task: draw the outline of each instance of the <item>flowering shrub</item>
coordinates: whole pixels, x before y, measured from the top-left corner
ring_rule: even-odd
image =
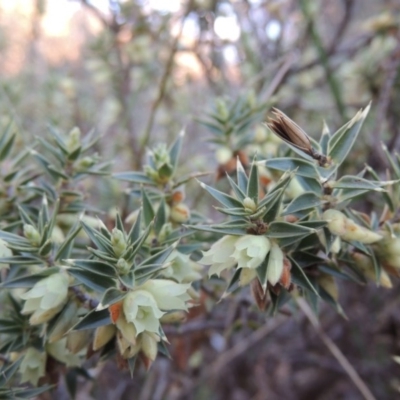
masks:
[[[8,196],[1,223],[0,246],[2,315],[0,320],[1,352],[7,361],[2,370],[0,393],[9,396],[6,385],[17,371],[21,381],[36,385],[52,383],[46,366],[50,359],[68,367],[80,366],[94,353],[100,353],[102,358],[117,356],[122,366],[134,372],[137,359],[149,369],[160,352],[168,355],[168,338],[164,331],[165,324],[183,322],[186,312],[199,303],[201,283],[207,277],[203,266],[209,266],[208,277],[216,275],[226,283],[225,296],[250,285],[255,304],[272,315],[296,296],[304,296],[317,314],[319,300],[326,301],[342,313],[337,290],[340,278],[362,283],[371,280],[385,287],[391,287],[391,276],[398,276],[400,271],[399,228],[395,218],[399,208],[400,162],[386,152],[394,179],[382,180],[369,165],[356,176],[340,176],[339,168],[349,154],[370,107],[360,112],[334,134],[325,129],[317,143],[286,115],[277,109],[268,125],[257,127],[266,134],[255,155],[251,126],[261,118],[263,108],[245,101],[239,104],[219,101],[217,109],[201,122],[212,129],[219,165],[216,176],[230,186],[224,191],[200,181],[200,186],[220,204],[216,208],[226,219],[217,223],[199,213],[185,196],[185,185],[202,174],[180,176],[178,166],[184,135],[180,133],[171,146],[160,144],[150,151],[142,171],[130,171],[113,174],[113,180],[129,182],[130,207],[123,217],[119,211],[110,218],[102,220],[101,213],[88,203],[80,182],[89,176],[108,175],[110,164],[90,151],[98,139],[91,134],[83,136],[76,127],[66,136],[52,128],[49,139],[40,139],[28,157],[14,159],[12,144],[14,135],[6,130],[0,139],[0,158],[14,160],[4,165],[10,169],[1,177]],[[380,195],[384,201],[381,218],[350,208],[352,200],[371,192]],[[44,386],[38,389],[20,389],[20,395],[35,395],[48,388]],[[282,138],[290,148],[278,146],[273,134]],[[235,121],[234,130],[228,123],[229,119]]]

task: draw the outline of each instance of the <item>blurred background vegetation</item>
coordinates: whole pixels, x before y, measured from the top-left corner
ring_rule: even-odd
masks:
[[[184,126],[187,132],[182,167],[188,171],[217,170],[217,164],[207,140],[212,136],[205,126],[196,122],[209,112],[219,98],[233,100],[244,95],[251,104],[263,105],[261,119],[266,119],[269,108],[276,105],[313,136],[321,133],[324,119],[333,132],[372,100],[372,109],[346,168],[353,174],[367,162],[383,174],[387,165],[379,144],[384,141],[392,152],[400,149],[400,4],[394,0],[300,0],[68,0],[0,0],[0,125],[6,125],[11,117],[19,134],[19,147],[31,146],[34,137],[45,135],[49,123],[67,132],[76,125],[84,132],[94,128],[104,136],[95,149],[106,159],[114,160],[113,172],[140,168],[147,148],[161,140],[169,143]],[[276,324],[255,336],[255,329],[264,321],[249,305],[249,293],[243,293],[208,310],[206,302],[191,314],[189,323],[180,330],[166,332],[171,341],[173,360],[159,358],[148,374],[141,372],[133,380],[111,363],[93,369],[96,385],[86,381],[76,390],[79,399],[267,399],[357,399],[361,397],[349,378],[322,343],[305,318],[299,315],[289,319],[279,315]],[[399,284],[389,291],[371,286],[359,288],[345,282],[341,287],[340,300],[346,310],[348,322],[328,307],[321,316],[322,328],[339,346],[379,399],[394,399],[400,393],[400,369],[390,357],[400,352]],[[96,189],[98,206],[105,211],[121,204],[119,184],[110,180]],[[209,323],[205,326],[196,322],[196,314],[209,313]],[[200,189],[193,185],[193,193],[188,195],[197,206]],[[58,389],[58,399],[67,398],[63,386]]]

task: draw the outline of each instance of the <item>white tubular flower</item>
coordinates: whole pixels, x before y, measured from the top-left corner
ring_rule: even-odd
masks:
[[[211,246],[211,247],[207,252],[203,252],[203,256],[199,263],[206,265],[211,265],[209,272],[209,276],[216,274],[219,276],[222,271],[226,269],[230,269],[234,267],[237,262],[232,256],[232,255],[235,250],[235,243],[239,240],[238,236],[227,235],[223,237]]]
[[[68,287],[68,276],[61,273],[55,273],[41,280],[34,285],[33,288],[20,296],[24,300],[26,301],[22,310],[22,314],[32,314],[29,321],[31,325],[37,325],[48,321],[56,315],[62,308],[67,301]]]
[[[256,268],[263,262],[271,247],[269,239],[263,236],[253,235],[246,235],[241,237],[235,242],[234,246],[235,250],[232,256],[238,264],[238,268]]]
[[[183,254],[175,250],[174,250],[167,259],[166,262],[171,264],[161,272],[164,277],[173,279],[180,283],[190,283],[197,280],[201,279],[201,274],[198,272],[201,267],[192,261],[190,259],[189,255]]]
[[[154,298],[159,309],[167,311],[172,310],[187,310],[186,302],[192,299],[188,293],[187,293],[190,287],[190,284],[179,284],[171,280],[161,279],[152,279],[144,283],[141,287],[144,290],[150,293]]]
[[[268,263],[267,270],[267,279],[272,285],[276,285],[280,278],[282,274],[284,266],[283,263],[283,253],[279,247],[276,243],[272,243],[272,245]]]
[[[159,308],[152,294],[146,290],[133,290],[124,298],[123,306],[124,314],[127,322],[131,322],[134,326],[136,330],[136,335],[144,331],[148,331],[157,333],[160,325],[159,319],[165,314]]]
[[[19,372],[21,373],[21,383],[25,382],[29,382],[36,387],[38,381],[41,377],[45,376],[45,371],[46,361],[47,357],[45,352],[41,352],[32,347],[29,347],[23,359],[19,368]]]

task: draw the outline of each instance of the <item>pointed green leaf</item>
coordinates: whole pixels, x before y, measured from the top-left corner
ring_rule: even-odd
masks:
[[[227,173],[226,176],[231,187],[233,192],[238,200],[242,202],[245,199],[246,195],[233,180]]]
[[[111,288],[110,288],[104,293],[100,302],[101,306],[103,307],[107,306],[107,307],[124,299],[128,293],[127,291],[122,291],[113,287]]]
[[[247,189],[248,183],[248,178],[244,169],[244,168],[239,159],[237,159],[237,171],[236,169],[237,175],[237,184],[241,191],[245,193]]]
[[[368,113],[370,108],[370,104],[362,111],[360,110],[352,120],[351,120],[336,132],[331,137],[328,144],[328,156],[332,159],[335,164],[336,168],[343,162],[350,151],[353,145],[357,138],[362,125]]]
[[[224,297],[228,294],[233,292],[239,288],[239,283],[241,271],[241,269],[236,269],[233,276],[230,281],[226,290],[223,296]]]
[[[99,311],[94,310],[85,315],[74,327],[73,329],[76,331],[90,329],[95,329],[102,326],[106,325],[110,325],[111,323],[110,315],[108,309],[104,309]]]
[[[105,262],[97,260],[81,260],[77,259],[79,260],[72,260],[72,265],[79,268],[84,270],[93,272],[93,273],[105,276],[111,277],[111,278],[116,276],[116,272],[115,267]]]
[[[296,224],[285,222],[279,222],[275,221],[270,224],[267,232],[266,233],[267,237],[277,238],[296,237],[308,235],[316,231],[311,228],[306,227]]]
[[[212,196],[218,201],[225,206],[229,208],[232,207],[236,208],[243,207],[242,203],[238,200],[233,197],[226,194],[215,189],[210,186],[207,185],[202,182],[199,182],[202,188],[204,189]]]
[[[296,170],[296,176],[302,176],[315,179],[319,179],[319,175],[317,171],[313,162],[297,158],[283,157],[285,158],[272,158],[265,161],[264,165],[268,168],[281,171],[291,171]]]
[[[377,183],[355,176],[347,176],[342,177],[337,181],[331,183],[331,187],[338,189],[347,189],[358,190],[362,189],[369,190],[382,191],[381,186],[384,186],[385,182]]]
[[[159,234],[162,228],[165,224],[167,221],[168,223],[167,218],[166,207],[164,198],[162,198],[155,216],[154,227],[154,229],[157,235]]]
[[[252,163],[248,181],[247,190],[246,192],[248,197],[252,199],[257,203],[258,202],[259,188],[259,183],[258,168],[257,164],[255,160],[254,159]]]
[[[59,272],[59,267],[51,267],[44,270],[38,273],[27,275],[4,281],[0,286],[2,288],[32,288],[36,283],[42,279],[47,277],[55,273]]]
[[[140,184],[148,184],[153,185],[154,183],[155,182],[144,173],[142,172],[128,171],[130,172],[124,172],[113,174],[113,176],[115,179],[132,182]]]
[[[73,242],[78,233],[80,232],[81,228],[79,222],[76,222],[70,230],[67,235],[67,236],[63,242],[57,250],[55,255],[54,257],[56,261],[61,260],[67,258],[69,258],[72,250]]]
[[[290,261],[292,266],[291,272],[292,282],[308,290],[314,294],[319,297],[319,294],[317,290],[312,284],[306,275],[303,270],[291,256],[287,256]]]
[[[128,243],[133,243],[139,238],[140,234],[141,226],[142,208],[141,207],[137,215],[135,223],[133,224],[129,233],[128,234]]]
[[[107,276],[97,274],[91,271],[85,270],[78,268],[69,268],[68,273],[73,276],[79,281],[91,289],[98,292],[102,293],[111,287],[115,287],[115,280]]]
[[[312,192],[305,192],[296,198],[288,205],[283,213],[283,215],[293,214],[302,211],[321,206],[322,204],[321,198]]]
[[[150,224],[153,220],[155,215],[153,207],[151,202],[144,188],[142,188],[142,201],[143,215],[144,223],[146,226]]]
[[[171,146],[169,150],[169,156],[173,167],[173,171],[175,171],[177,167],[179,159],[183,140],[185,133],[183,129],[178,136],[175,141]]]

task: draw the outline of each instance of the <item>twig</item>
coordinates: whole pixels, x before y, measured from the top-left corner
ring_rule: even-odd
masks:
[[[277,72],[272,81],[266,89],[264,93],[259,96],[263,101],[267,101],[277,90],[291,69],[293,65],[298,58],[298,53],[292,52],[287,58]]]
[[[186,388],[176,397],[182,399],[187,398],[188,394],[192,392],[194,388],[198,386],[207,379],[212,377],[214,379],[218,377],[222,373],[224,368],[235,359],[240,356],[267,336],[283,325],[286,321],[290,320],[287,318],[282,317],[268,320],[266,324],[248,336],[247,340],[240,340],[237,344],[217,358],[202,374],[197,381],[192,383],[190,386]]]
[[[183,336],[194,332],[203,331],[211,329],[216,330],[224,329],[226,326],[225,322],[220,320],[218,321],[206,321],[202,320],[198,321],[194,320],[190,322],[185,323],[177,328],[167,325],[163,326],[163,330],[167,336]]]
[[[187,17],[191,11],[193,6],[194,0],[189,0],[186,10],[183,16],[179,31],[174,40],[172,44],[169,56],[162,76],[159,84],[157,96],[153,103],[151,107],[150,114],[144,133],[143,137],[141,141],[141,145],[140,154],[143,154],[144,150],[148,144],[150,137],[152,128],[154,124],[155,118],[156,113],[164,97],[165,92],[169,77],[170,77],[173,66],[175,55],[178,49],[178,44],[183,32],[184,23]]]
[[[329,64],[329,57],[328,53],[325,49],[320,36],[317,31],[315,25],[313,18],[309,9],[309,4],[307,0],[300,0],[300,7],[308,25],[312,40],[319,56],[320,61],[325,71],[326,78],[329,86],[338,111],[341,117],[345,119],[345,107],[343,101],[341,92],[336,78],[333,73]]]
[[[296,301],[298,305],[312,325],[318,335],[323,342],[345,371],[366,400],[377,400],[361,378],[357,372],[344,355],[341,351],[336,345],[322,329],[316,317],[307,303],[303,298],[297,296]]]
[[[400,65],[400,37],[397,37],[397,45],[387,63],[386,68],[387,75],[383,85],[379,93],[377,108],[377,116],[373,135],[371,135],[371,149],[375,150],[369,154],[372,159],[368,162],[373,166],[385,167],[388,163],[381,147],[382,134],[384,123],[390,103],[392,90],[397,76]],[[396,142],[396,136],[392,141],[392,147]]]

